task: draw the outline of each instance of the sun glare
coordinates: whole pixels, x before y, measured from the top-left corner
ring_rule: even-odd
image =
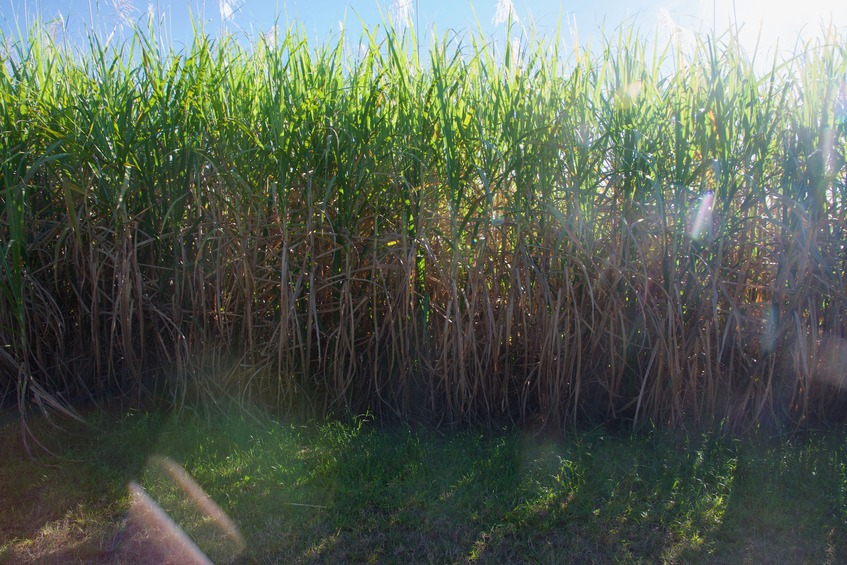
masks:
[[[714,196],[711,190],[702,197],[696,213],[693,219],[690,232],[691,237],[698,240],[704,238],[708,233],[711,225],[712,209],[712,205]]]
[[[750,53],[757,49],[760,54],[772,55],[774,49],[784,52],[793,50],[797,40],[805,41],[818,36],[831,25],[841,29],[847,27],[847,3],[828,0],[805,0],[801,2],[786,0],[745,0],[741,2],[733,0],[716,0],[712,1],[701,1],[700,19],[705,23],[712,22],[717,29],[722,29],[736,21],[740,28],[740,39],[744,48]]]

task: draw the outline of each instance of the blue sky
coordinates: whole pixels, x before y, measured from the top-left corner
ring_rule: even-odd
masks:
[[[411,2],[413,24],[425,33],[435,26],[440,35],[449,30],[475,29],[478,21],[485,33],[496,33],[503,25],[494,23],[497,5],[507,0],[435,0],[29,0],[0,0],[0,27],[6,35],[17,36],[17,29],[25,30],[34,19],[49,22],[73,41],[93,29],[104,38],[128,33],[128,22],[146,24],[151,16],[175,45],[189,43],[192,36],[192,21],[202,24],[207,33],[215,36],[222,31],[245,32],[250,38],[266,32],[278,21],[281,27],[292,24],[301,25],[312,38],[325,39],[338,33],[340,22],[344,22],[347,36],[357,38],[360,33],[359,20],[370,26],[378,24],[402,2]],[[743,24],[742,37],[748,48],[752,48],[761,30],[761,42],[771,50],[779,39],[781,47],[790,48],[800,32],[808,37],[819,33],[822,21],[830,20],[843,31],[847,30],[847,2],[828,0],[713,0],[510,0],[515,14],[523,26],[545,35],[553,32],[561,21],[565,31],[576,28],[582,41],[598,38],[601,26],[609,31],[630,17],[637,21],[642,31],[651,31],[657,26],[675,25],[693,32],[711,29],[725,30],[730,17]]]

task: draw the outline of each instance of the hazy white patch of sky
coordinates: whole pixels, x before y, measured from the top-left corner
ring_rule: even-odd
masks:
[[[398,28],[407,27],[412,27],[413,23],[412,19],[414,12],[414,0],[394,0],[389,9],[390,18],[393,24]]]
[[[299,25],[311,38],[325,40],[338,34],[338,21],[342,20],[347,37],[357,37],[363,24],[370,27],[384,23],[387,18],[400,25],[419,26],[418,35],[425,38],[434,27],[440,35],[447,30],[478,29],[487,34],[496,33],[510,19],[541,36],[551,34],[561,25],[562,29],[578,31],[582,42],[601,38],[601,27],[607,34],[625,21],[635,21],[645,33],[658,25],[681,42],[689,41],[691,34],[713,29],[724,31],[732,20],[740,25],[742,44],[749,52],[760,36],[760,52],[770,50],[779,42],[780,48],[791,49],[800,32],[809,37],[820,35],[822,22],[831,22],[843,31],[847,29],[847,2],[830,0],[715,0],[476,0],[453,2],[442,0],[41,0],[0,0],[0,31],[14,38],[38,18],[42,23],[61,19],[66,34],[82,37],[92,29],[107,35],[134,22],[145,27],[150,21],[163,29],[174,44],[189,44],[196,26],[213,35],[221,31],[243,31],[250,37],[257,37],[275,26]]]
[[[513,4],[511,0],[498,0],[495,8],[495,12],[491,22],[496,26],[499,25],[506,24],[511,21],[513,23],[519,23],[520,19],[517,15]]]
[[[743,24],[739,32],[741,44],[749,51],[753,50],[758,42],[760,52],[766,52],[775,49],[793,51],[797,40],[804,41],[822,35],[822,29],[832,24],[843,32],[847,31],[847,2],[830,0],[744,0],[714,0],[714,26],[718,29],[726,29],[732,20]],[[710,17],[705,5],[700,15],[705,19]]]
[[[245,1],[246,0],[219,0],[219,6],[220,18],[222,22],[225,22],[232,19],[235,14],[241,9]]]
[[[696,41],[695,33],[690,29],[676,23],[671,13],[667,9],[663,8],[659,10],[657,24],[659,31],[667,35],[674,45],[684,51],[692,48]]]

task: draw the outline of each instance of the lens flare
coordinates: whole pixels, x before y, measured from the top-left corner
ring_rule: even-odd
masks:
[[[690,235],[693,239],[700,240],[709,235],[711,226],[712,212],[712,207],[714,196],[710,190],[702,197],[696,213],[691,224]]]
[[[827,336],[821,345],[818,357],[816,371],[816,377],[839,389],[843,390],[847,385],[847,340],[836,336]]]
[[[190,537],[178,524],[178,520],[168,514],[145,489],[135,482],[129,484],[130,499],[131,503],[126,526],[116,535],[112,550],[120,562],[211,564],[213,560],[230,562],[243,552],[246,546],[244,539],[235,524],[190,476],[182,467],[167,457],[152,456],[147,467],[159,476],[162,482],[158,483],[167,491],[178,494],[182,507],[190,509],[187,514],[194,517],[190,521],[203,526],[187,528],[195,538]],[[161,489],[153,488],[154,496]]]
[[[135,482],[130,482],[129,489],[131,498],[130,521],[132,530],[137,530],[138,534],[122,546],[118,555],[121,560],[141,562],[160,562],[204,565],[212,563],[185,533],[150,496],[144,489]]]
[[[770,353],[774,351],[776,344],[779,320],[779,311],[778,306],[774,304],[765,310],[763,316],[764,327],[761,339],[761,349],[764,354]]]
[[[156,466],[165,471],[170,477],[182,490],[198,510],[220,530],[232,543],[238,554],[245,548],[245,542],[236,525],[229,517],[206,493],[179,464],[166,457],[154,456],[150,460],[151,466]]]

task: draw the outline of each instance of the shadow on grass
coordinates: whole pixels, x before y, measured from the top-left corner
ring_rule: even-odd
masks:
[[[332,547],[321,556],[330,561],[403,561],[410,560],[449,562],[462,560],[483,531],[499,521],[511,508],[520,484],[520,451],[517,436],[486,437],[475,432],[461,432],[444,438],[425,432],[397,429],[363,434],[354,440],[339,460],[332,521],[339,532]]]
[[[826,436],[816,435],[779,440],[750,440],[739,447],[740,453],[729,500],[718,527],[706,542],[682,554],[686,561],[694,563],[847,563],[847,447],[842,434]]]
[[[338,462],[332,518],[334,533],[310,556],[333,562],[471,561],[494,562],[586,562],[671,560],[706,531],[714,529],[726,500],[734,463],[725,445],[709,439],[691,451],[673,447],[668,439],[634,439],[587,433],[569,441],[543,441],[514,432],[494,437],[464,431],[441,439],[425,432],[394,431],[364,434],[353,441]]]
[[[127,527],[128,484],[134,480],[215,563],[234,560],[196,498],[187,496],[154,463],[159,455],[180,464],[237,525],[248,547],[234,561],[270,563],[358,562],[483,562],[598,563],[613,562],[727,562],[844,561],[847,530],[847,459],[842,435],[803,443],[787,441],[771,446],[704,435],[691,438],[659,434],[632,437],[589,431],[575,432],[565,439],[542,439],[515,431],[496,434],[465,430],[442,436],[430,430],[376,427],[365,420],[302,425],[276,423],[270,418],[216,417],[211,419],[130,413],[66,444],[66,459],[36,462],[4,457],[3,482],[19,487],[13,505],[31,509],[3,519],[0,559],[45,561],[90,560],[117,562],[128,556],[143,563],[144,552],[126,553],[131,541],[156,544],[142,530]],[[37,469],[45,474],[41,485],[28,485],[20,476]]]
[[[127,425],[131,414],[117,421],[93,415],[88,425],[67,421],[51,423],[40,417],[33,417],[28,424],[41,444],[28,454],[21,443],[18,423],[9,424],[0,430],[0,489],[3,493],[4,504],[0,517],[0,561],[19,562],[64,562],[95,559],[101,555],[102,549],[114,532],[114,517],[125,509],[126,485],[131,478],[141,473],[164,418],[143,416],[136,426]]]

